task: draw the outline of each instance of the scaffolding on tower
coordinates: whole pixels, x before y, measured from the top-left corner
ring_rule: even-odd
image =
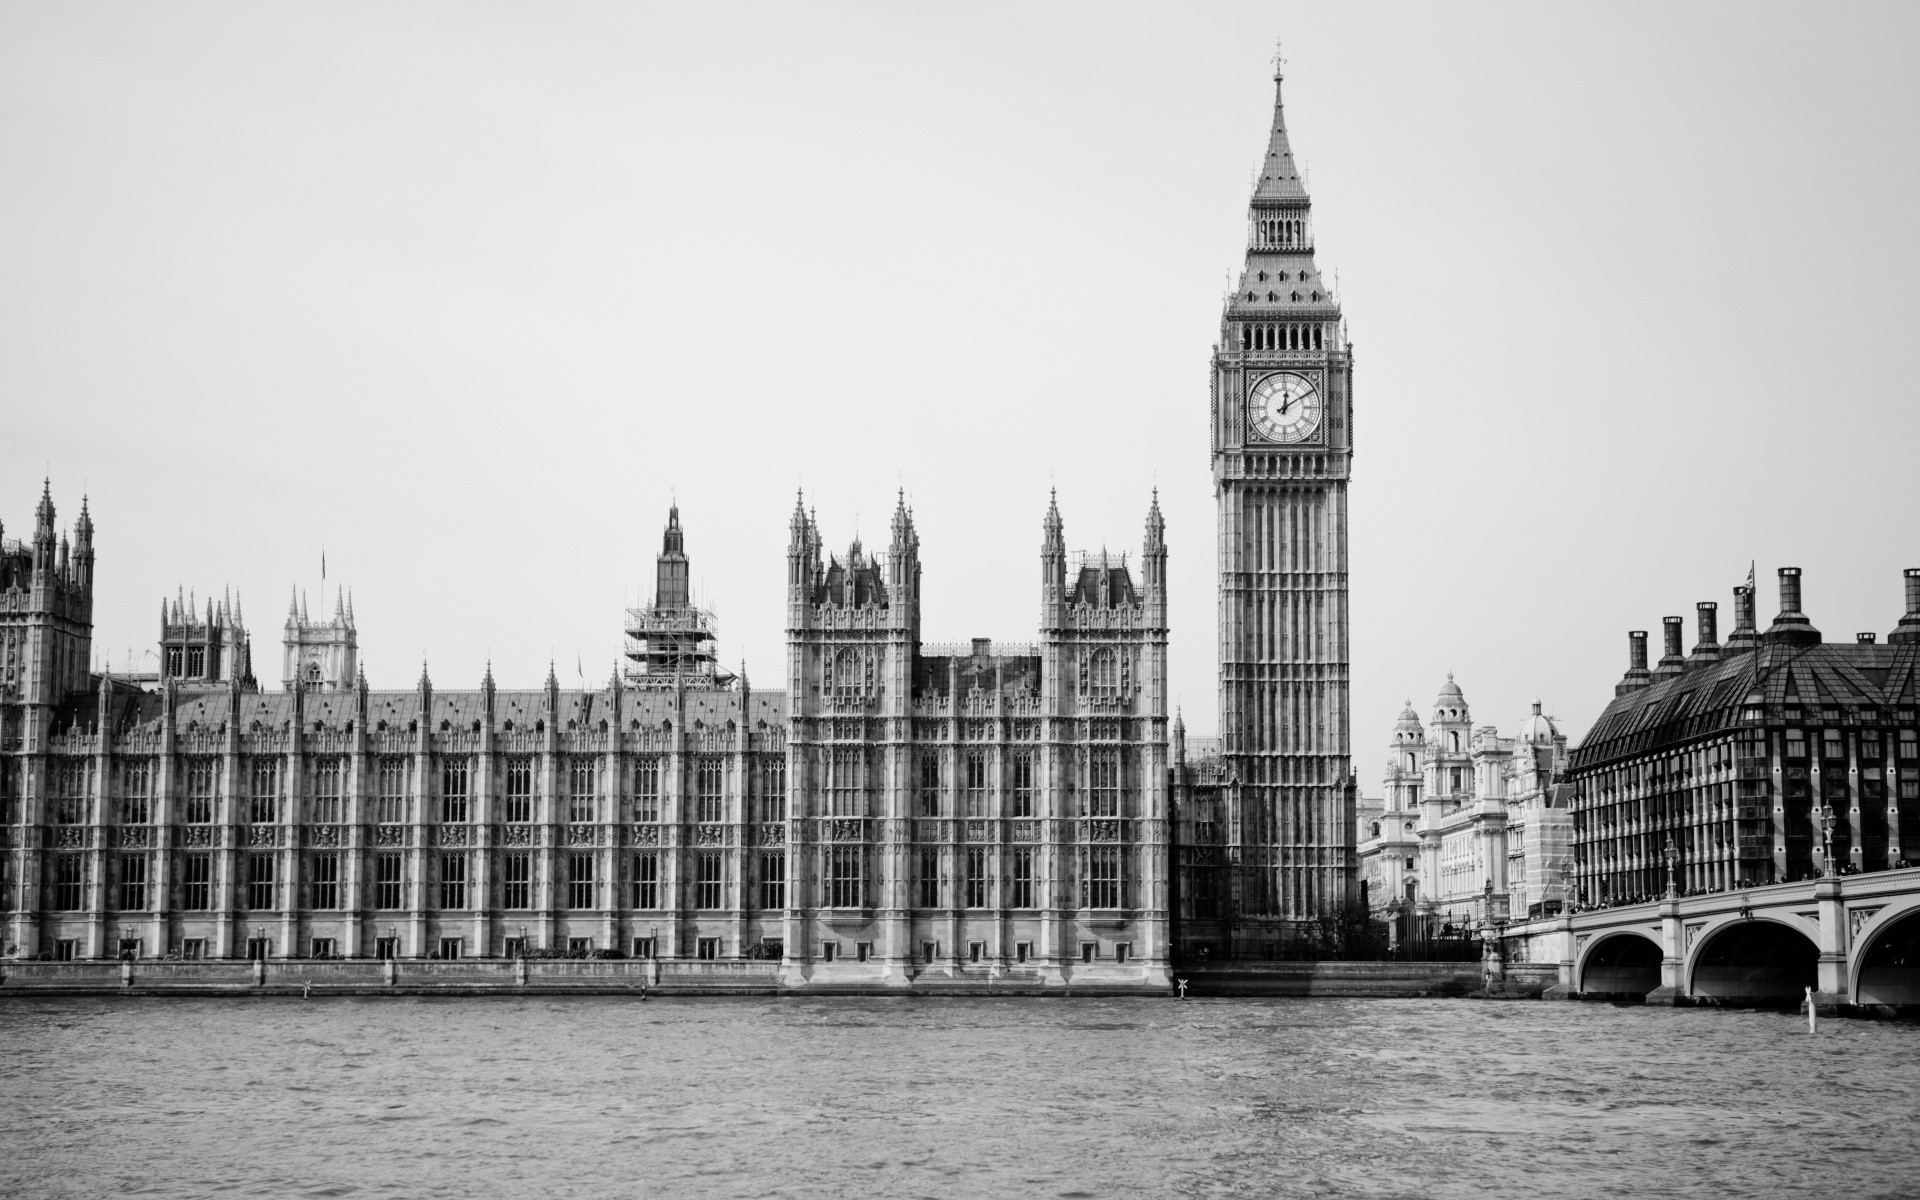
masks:
[[[625,657],[630,661],[623,674],[629,683],[639,687],[727,686],[737,677],[719,666],[717,655],[717,623],[712,612],[691,603],[688,560],[684,550],[684,539],[676,505],[671,508],[662,551],[657,560],[656,591],[652,604],[627,609]]]

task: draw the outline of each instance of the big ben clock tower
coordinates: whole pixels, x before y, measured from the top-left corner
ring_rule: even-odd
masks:
[[[1249,206],[1245,264],[1226,306],[1212,360],[1211,447],[1218,520],[1220,733],[1225,779],[1223,824],[1229,870],[1227,905],[1240,951],[1253,952],[1300,922],[1327,915],[1351,897],[1355,879],[1349,727],[1347,488],[1351,464],[1352,363],[1337,299],[1315,265],[1310,201],[1288,141],[1277,65],[1270,141]]]

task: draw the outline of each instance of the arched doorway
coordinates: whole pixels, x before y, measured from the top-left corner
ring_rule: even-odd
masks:
[[[1718,1003],[1772,1006],[1803,1001],[1806,988],[1817,986],[1818,947],[1808,936],[1786,925],[1761,919],[1730,923],[1709,934],[1695,957],[1689,997]]]
[[[1867,946],[1858,971],[1856,1004],[1920,1007],[1920,910],[1915,910],[1895,920],[1880,931]]]
[[[1665,953],[1660,945],[1646,936],[1632,933],[1617,933],[1604,936],[1589,952],[1578,985],[1581,995],[1599,998],[1613,997],[1641,999],[1661,985],[1661,964]]]

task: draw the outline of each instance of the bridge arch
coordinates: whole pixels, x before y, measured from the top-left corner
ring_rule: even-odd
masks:
[[[1804,1000],[1805,988],[1818,986],[1818,945],[1805,929],[1787,921],[1763,917],[1723,920],[1701,931],[1689,963],[1687,995],[1692,999],[1737,1004],[1773,1005]]]
[[[1853,943],[1851,1002],[1857,1005],[1882,1005],[1920,1008],[1920,896],[1891,904],[1862,926]]]
[[[1642,997],[1661,986],[1661,966],[1665,953],[1659,941],[1649,934],[1638,930],[1622,929],[1598,934],[1586,948],[1576,975],[1575,989],[1583,995]]]

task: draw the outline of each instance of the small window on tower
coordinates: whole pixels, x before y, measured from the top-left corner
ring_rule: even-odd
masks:
[[[1273,292],[1269,292],[1266,297],[1268,302],[1275,302],[1277,299],[1277,295]]]
[[[1288,274],[1282,270],[1277,277],[1280,282],[1287,282],[1289,278]]]

